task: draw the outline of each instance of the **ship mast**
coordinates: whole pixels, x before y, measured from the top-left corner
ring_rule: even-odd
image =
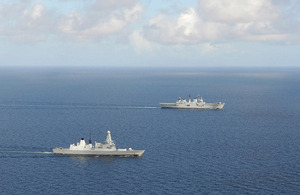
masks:
[[[109,144],[113,143],[112,142],[110,131],[107,131],[106,143]]]
[[[89,144],[92,144],[91,135],[91,134],[90,132]]]

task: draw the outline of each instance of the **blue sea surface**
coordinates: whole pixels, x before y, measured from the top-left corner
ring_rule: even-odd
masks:
[[[214,68],[192,69],[178,68],[174,69],[144,68],[1,68],[0,75],[0,194],[222,194],[300,194],[300,69],[294,68],[261,69],[253,68]],[[111,131],[112,137],[118,148],[146,149],[143,157],[89,157],[52,155],[52,147],[69,147],[69,144],[78,142],[81,137],[88,139],[91,132],[93,141],[104,141],[107,129]],[[194,110],[162,109],[158,106],[160,102],[175,102],[178,97],[186,98],[190,95],[195,98],[199,93],[206,102],[225,102],[224,110]]]

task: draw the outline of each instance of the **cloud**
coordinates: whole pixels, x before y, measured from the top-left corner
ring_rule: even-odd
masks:
[[[170,18],[165,14],[161,14],[154,18],[149,21],[148,25],[145,26],[144,29],[145,36],[151,40],[159,42],[166,44],[179,44],[177,43],[186,44],[196,44],[202,42],[213,41],[223,37],[219,36],[224,32],[224,24],[204,21],[199,14],[194,8],[189,8],[181,12],[177,19]]]
[[[1,35],[16,43],[30,43],[42,41],[46,40],[51,35],[56,33],[55,23],[57,19],[55,11],[46,7],[42,4],[31,4],[30,1],[14,1],[14,3],[1,4],[0,7],[1,12],[0,13],[0,35]]]
[[[134,48],[137,53],[142,53],[144,51],[152,51],[155,46],[154,45],[154,44],[147,40],[142,36],[141,32],[137,31],[134,31],[131,35],[130,40],[131,38],[131,44],[132,44]]]
[[[13,42],[24,43],[30,43],[40,41],[46,41],[51,37],[57,39],[61,39],[61,38],[73,41],[94,41],[103,40],[112,36],[125,36],[122,34],[130,34],[129,30],[136,22],[143,11],[143,7],[135,0],[127,0],[119,1],[115,0],[107,1],[102,1],[98,0],[94,1],[86,1],[83,7],[78,10],[75,9],[66,13],[57,8],[60,4],[50,7],[46,2],[36,3],[36,1],[26,0],[15,0],[8,3],[0,3],[0,35],[3,35]],[[65,5],[72,7],[72,1],[64,1]]]
[[[31,17],[31,19],[35,20],[41,17],[43,13],[44,9],[44,6],[40,4],[36,4],[32,9],[33,10],[27,11],[29,10],[25,10],[24,13],[25,17],[26,15],[30,15],[28,16]]]
[[[204,0],[199,0],[199,11],[201,11],[207,19],[207,20],[211,20],[215,22],[219,22],[229,24],[243,23],[256,22],[261,22],[273,20],[278,18],[280,13],[280,8],[274,4],[269,0],[242,0],[244,1],[236,0],[221,0],[223,1],[215,0],[206,1]]]
[[[294,1],[287,1],[287,5],[279,4],[273,0],[221,0],[199,0],[198,8],[187,8],[182,10],[176,18],[172,17],[164,12],[149,20],[148,24],[144,26],[144,33],[147,39],[164,44],[196,44],[208,42],[239,41],[275,42],[276,41],[287,42],[292,39],[299,39],[299,16],[291,15],[287,16],[288,12],[284,10],[290,7],[295,12],[295,6]],[[292,31],[289,29],[298,29]]]
[[[87,14],[77,12],[69,13],[68,15],[64,16],[60,23],[59,28],[65,35],[78,40],[101,40],[108,37],[112,35],[116,35],[126,33],[126,29],[128,28],[138,20],[139,16],[143,11],[142,6],[136,1],[130,0],[122,1],[118,1],[114,0],[112,1],[97,1],[89,6]]]
[[[132,0],[113,0],[107,1],[99,0],[79,1],[73,0],[55,1],[51,2],[44,0],[11,0],[0,4],[0,36],[14,42],[23,43],[30,43],[53,40],[65,40],[85,42],[118,42],[124,39],[136,47],[136,51],[151,50],[158,44],[167,45],[198,45],[217,45],[224,42],[239,41],[264,42],[290,42],[300,40],[300,3],[296,0],[289,0],[285,1],[275,0],[198,0],[198,5],[193,7],[187,7],[173,11],[164,11],[155,15],[149,6],[143,6],[144,1]]]

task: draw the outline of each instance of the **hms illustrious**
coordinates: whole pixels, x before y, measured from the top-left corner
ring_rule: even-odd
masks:
[[[145,150],[133,150],[132,148],[126,149],[117,149],[116,146],[111,138],[111,136],[110,131],[107,131],[107,134],[105,143],[95,142],[95,146],[92,145],[91,137],[90,136],[89,143],[90,144],[86,144],[84,138],[81,138],[80,142],[77,143],[77,145],[73,144],[71,144],[69,148],[61,148],[63,147],[54,148],[53,151],[54,154],[69,155],[83,155],[104,156],[142,156]]]
[[[191,100],[190,95],[188,100],[179,98],[175,103],[160,103],[161,108],[165,108],[182,109],[221,109],[224,107],[225,103],[217,102],[219,103],[207,103],[203,101],[202,97],[198,96],[198,98],[194,98],[193,101]]]

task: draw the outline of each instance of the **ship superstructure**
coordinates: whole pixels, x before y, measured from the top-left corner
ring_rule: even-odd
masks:
[[[71,155],[84,155],[115,156],[142,156],[145,150],[133,150],[132,148],[124,149],[117,149],[115,144],[111,138],[111,136],[110,131],[107,131],[107,134],[106,139],[104,143],[96,142],[95,140],[95,144],[93,147],[91,139],[91,136],[87,145],[83,137],[76,145],[75,144],[71,144],[69,148],[61,148],[63,147],[54,148],[53,151],[54,154]]]

